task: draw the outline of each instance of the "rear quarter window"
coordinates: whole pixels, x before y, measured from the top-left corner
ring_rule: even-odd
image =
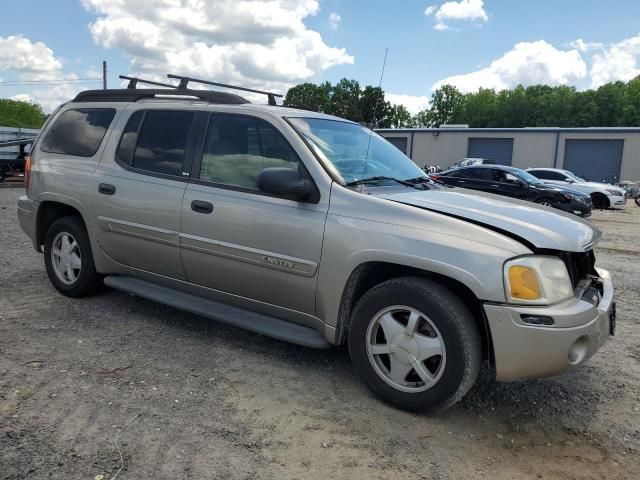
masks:
[[[116,109],[104,108],[83,108],[66,110],[57,118],[43,139],[40,148],[43,152],[83,157],[92,157],[97,151],[116,113]]]

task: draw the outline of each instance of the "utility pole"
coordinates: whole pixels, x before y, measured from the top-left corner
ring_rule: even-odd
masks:
[[[107,62],[105,61],[102,62],[103,78],[103,89],[106,90],[107,88]]]

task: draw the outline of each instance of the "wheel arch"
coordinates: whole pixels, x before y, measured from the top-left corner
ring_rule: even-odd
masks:
[[[434,280],[443,285],[457,296],[470,310],[477,324],[481,335],[483,347],[483,357],[493,362],[493,356],[491,334],[482,306],[482,302],[470,288],[460,281],[440,273],[405,265],[378,261],[368,261],[357,266],[351,273],[344,287],[339,306],[335,342],[338,346],[345,343],[348,335],[352,313],[359,299],[368,291],[375,286],[390,279],[409,276],[418,277]]]
[[[78,208],[63,202],[54,200],[45,200],[40,205],[38,209],[36,228],[36,244],[39,252],[42,252],[42,247],[46,235],[49,228],[57,219],[68,216],[76,216],[81,220],[86,230],[87,224],[82,214]]]
[[[601,192],[597,191],[590,193],[594,207],[594,209],[598,200],[602,201],[602,206],[603,204],[604,208],[608,208],[612,205],[611,204],[609,197],[605,194]]]

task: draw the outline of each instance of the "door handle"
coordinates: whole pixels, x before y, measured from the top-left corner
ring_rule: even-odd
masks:
[[[98,189],[99,193],[106,195],[113,195],[116,191],[116,187],[113,185],[104,183],[100,183]]]
[[[208,214],[212,212],[213,210],[213,206],[214,205],[209,202],[198,200],[193,200],[191,203],[191,209],[195,212],[199,213]]]
[[[458,183],[462,183],[460,184],[465,183],[467,182],[463,180],[459,180]]]

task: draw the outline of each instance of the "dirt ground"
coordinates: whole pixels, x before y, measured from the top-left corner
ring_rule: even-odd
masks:
[[[113,290],[81,301],[57,295],[47,279],[41,258],[17,225],[15,208],[21,188],[0,190],[0,479],[46,478],[67,479],[108,479],[120,469],[120,456],[114,442],[117,431],[133,419],[118,438],[125,465],[118,479],[176,478],[273,479],[402,479],[640,479],[640,208],[630,203],[625,212],[596,212],[592,220],[604,230],[604,239],[597,251],[598,265],[611,270],[616,283],[619,318],[618,334],[583,367],[557,378],[499,385],[486,373],[461,404],[436,417],[403,413],[380,402],[365,389],[352,370],[345,349],[315,351],[228,327]]]

